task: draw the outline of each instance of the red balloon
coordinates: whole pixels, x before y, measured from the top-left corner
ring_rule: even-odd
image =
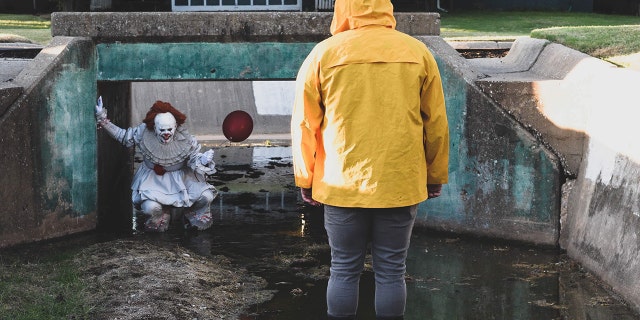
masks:
[[[222,131],[226,138],[232,142],[240,142],[245,140],[249,137],[252,132],[253,128],[253,121],[251,117],[247,112],[241,110],[237,110],[228,114],[225,118],[222,125]]]

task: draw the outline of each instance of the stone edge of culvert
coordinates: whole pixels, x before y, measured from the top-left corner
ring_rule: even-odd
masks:
[[[256,146],[254,145],[263,146],[289,146],[291,143],[291,136],[289,132],[285,133],[271,133],[265,134],[263,133],[253,134],[245,140],[240,142],[231,142],[223,135],[196,135],[197,140],[205,145],[220,146],[228,146],[232,147],[237,146]]]

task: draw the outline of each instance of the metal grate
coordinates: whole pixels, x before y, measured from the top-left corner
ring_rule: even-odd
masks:
[[[299,11],[302,9],[301,2],[303,0],[172,0],[172,11]]]
[[[316,10],[333,10],[334,8],[334,1],[336,0],[316,0]]]

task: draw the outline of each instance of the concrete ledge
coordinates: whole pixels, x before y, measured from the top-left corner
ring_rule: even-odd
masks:
[[[14,80],[17,76],[32,60],[30,59],[6,58],[0,60],[0,116],[2,116],[9,107],[19,96],[23,91],[23,87],[15,83]],[[12,48],[17,46],[12,44],[5,46],[3,43],[0,47]]]
[[[587,80],[597,78],[607,70],[616,69],[613,65],[572,49],[540,39],[522,38],[514,42],[513,48],[504,59],[469,59],[469,65],[485,76],[475,82],[479,88],[499,105],[547,144],[560,157],[565,173],[570,176],[574,176],[578,173],[585,151],[586,136],[583,130],[586,124],[586,112],[589,102],[584,100],[584,94],[590,95],[593,93],[585,93],[580,88]]]
[[[290,146],[291,142],[291,133],[274,133],[268,134],[260,133],[256,133],[251,135],[244,141],[235,143],[231,142],[223,135],[217,135],[213,134],[205,135],[195,135],[199,142],[206,145],[229,145],[233,146],[242,145],[281,145]]]
[[[100,42],[119,41],[123,42],[188,41],[223,41],[227,42],[250,41],[255,42],[269,41],[288,42],[303,41],[308,42],[321,40],[330,36],[329,29],[333,13],[327,12],[156,12],[133,12],[83,13],[55,12],[52,16],[52,36],[68,36],[91,37]],[[396,13],[397,29],[411,35],[440,35],[440,18],[438,13]]]
[[[64,52],[71,43],[81,41],[87,41],[88,39],[65,37],[54,37],[48,46],[41,50],[39,54],[33,59],[29,61],[15,78],[15,83],[22,86],[27,90],[35,84],[47,78],[47,75],[51,73],[54,68],[58,67],[61,54]]]
[[[22,87],[17,85],[5,83],[0,83],[0,118],[9,107],[20,95],[23,91]]]
[[[31,59],[7,58],[3,59],[0,59],[0,83],[5,83],[14,80],[16,76],[20,73],[31,60]]]
[[[457,50],[501,50],[510,49],[513,43],[512,41],[448,41],[449,45]]]
[[[520,38],[514,41],[508,54],[503,58],[481,58],[469,60],[469,64],[476,68],[479,72],[491,75],[520,72],[525,72],[531,69],[540,54],[549,43],[548,40],[534,39],[526,37],[524,38]]]
[[[0,58],[25,58],[29,59],[35,57],[38,53],[44,46],[38,44],[24,43],[0,43]]]
[[[550,44],[541,51],[535,64],[532,66],[531,71],[544,77],[552,79],[563,79],[569,74],[573,72],[576,67],[584,68],[586,67],[590,69],[595,68],[617,68],[612,64],[564,46],[557,44]]]

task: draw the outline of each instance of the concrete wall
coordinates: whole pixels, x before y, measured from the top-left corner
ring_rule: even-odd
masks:
[[[132,123],[140,123],[151,105],[157,100],[168,101],[188,115],[188,125],[189,131],[201,140],[222,141],[226,140],[221,130],[224,119],[231,111],[242,110],[250,114],[254,122],[253,132],[248,141],[272,140],[277,136],[289,139],[289,122],[293,103],[294,81],[276,80],[278,81],[194,81],[172,82],[132,82],[131,87]]]
[[[24,88],[23,94],[0,116],[0,127],[4,133],[0,137],[0,161],[4,171],[0,179],[0,247],[18,243],[55,237],[95,228],[96,222],[96,195],[95,122],[91,120],[93,111],[82,102],[92,99],[95,93],[95,56],[91,39],[60,37],[53,40],[16,78],[14,84]]]
[[[640,311],[640,280],[637,276],[640,271],[640,244],[639,240],[640,220],[640,149],[636,141],[640,131],[637,120],[640,116],[640,100],[637,91],[640,75],[637,71],[619,68],[566,47],[535,39],[519,39],[506,58],[469,60],[469,68],[481,74],[476,83],[488,96],[542,140],[563,159],[566,175],[570,178],[565,184],[560,243],[569,255],[600,277]]]
[[[444,82],[451,137],[450,182],[444,188],[440,198],[422,204],[419,224],[443,230],[545,245],[556,245],[559,234],[559,192],[562,175],[557,157],[544,144],[487,96],[474,82],[482,75],[469,67],[468,62],[439,37],[422,38],[436,55]]]

